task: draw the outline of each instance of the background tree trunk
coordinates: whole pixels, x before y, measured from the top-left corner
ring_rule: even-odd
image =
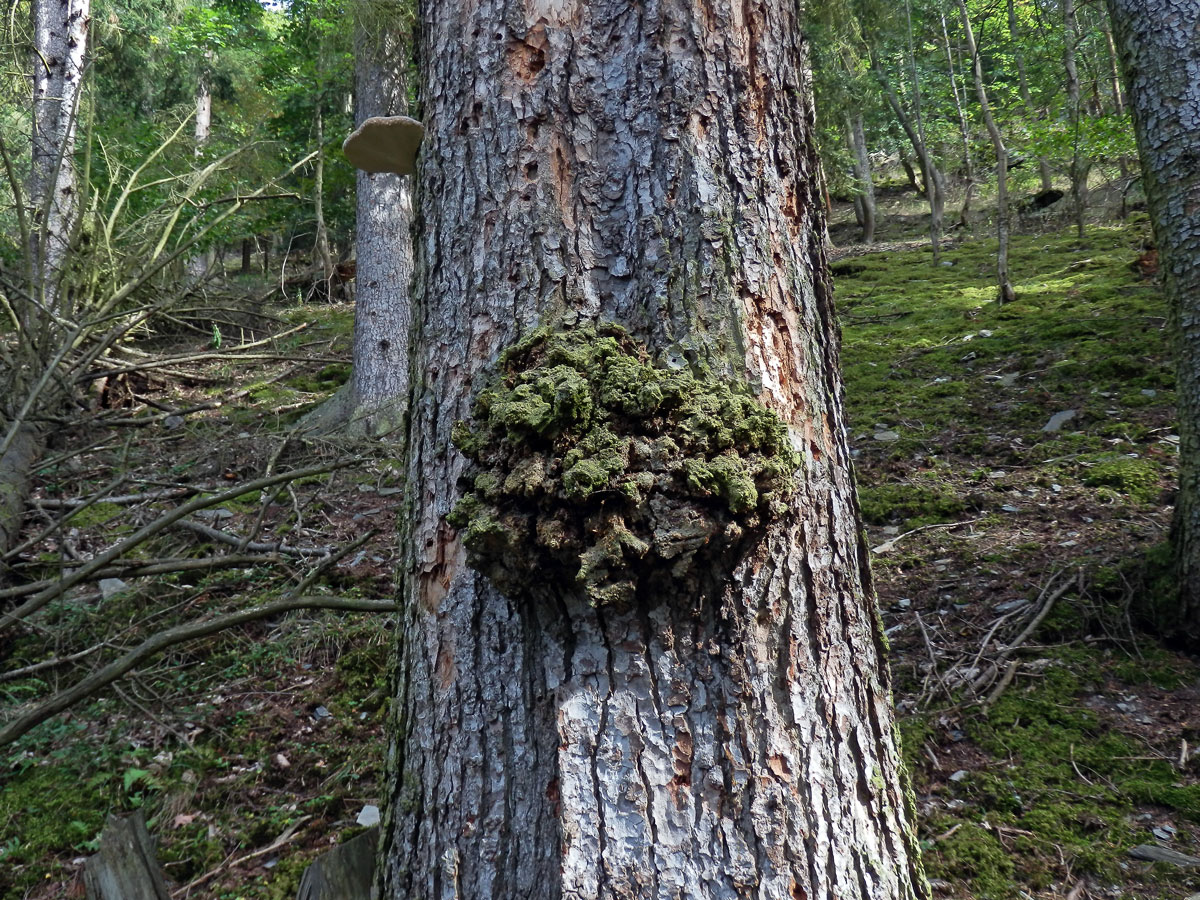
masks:
[[[31,9],[34,45],[30,60],[33,92],[32,155],[27,194],[33,211],[30,220],[30,257],[33,295],[49,308],[69,317],[71,311],[59,307],[62,292],[59,283],[78,218],[79,203],[74,150],[90,19],[90,0],[32,0]],[[27,325],[38,323],[39,314],[32,310]]]
[[[993,117],[983,77],[982,65],[965,0],[957,0],[968,52],[971,59],[974,81],[983,119],[991,140],[997,160],[997,234],[998,238],[997,265],[998,302],[1005,303],[1015,300],[1015,294],[1008,273],[1009,216],[1007,192],[1008,159],[1003,137]]]
[[[1200,4],[1176,0],[1109,0],[1108,5],[1127,80],[1126,100],[1132,112],[1141,161],[1142,177],[1161,261],[1161,271],[1171,311],[1177,370],[1177,400],[1180,434],[1179,493],[1176,501],[1173,530],[1179,592],[1177,608],[1166,604],[1156,612],[1159,632],[1200,648],[1200,201],[1200,49],[1195,36],[1200,32]]]
[[[389,173],[373,174],[357,171],[356,301],[349,417],[371,433],[394,429],[400,423],[408,393],[409,375],[410,284],[412,275],[411,202],[410,179]],[[409,42],[395,21],[388,23],[364,23],[360,17],[355,34],[355,125],[372,116],[406,114],[408,105],[405,74],[408,64]]]
[[[1064,65],[1066,76],[1068,99],[1068,113],[1072,139],[1071,172],[1071,190],[1076,219],[1077,234],[1081,240],[1085,235],[1085,220],[1088,192],[1087,180],[1091,166],[1081,146],[1081,130],[1082,112],[1080,83],[1076,60],[1076,46],[1079,40],[1079,33],[1075,13],[1074,0],[1063,0],[1062,6],[1064,22]]]
[[[869,154],[865,136],[861,109],[856,108],[846,115],[847,132],[851,146],[856,187],[856,207],[861,209],[862,243],[873,244],[876,221],[876,201]]]
[[[401,643],[382,874],[383,897],[410,899],[728,897],[877,899],[926,897],[895,738],[887,672],[855,503],[844,423],[808,76],[794,4],[649,4],[482,0],[453,10],[432,2],[422,10],[423,111],[428,129],[422,154],[413,405],[408,443],[409,511],[405,518]],[[787,511],[731,572],[713,572],[714,593],[640,597],[626,610],[591,605],[569,590],[535,601],[507,599],[467,566],[461,540],[446,522],[465,463],[450,439],[503,347],[544,322],[617,321],[660,362],[743,384],[787,422],[803,461]]]

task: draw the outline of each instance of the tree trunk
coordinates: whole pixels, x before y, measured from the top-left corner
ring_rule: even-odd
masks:
[[[28,198],[31,205],[29,254],[32,295],[47,307],[69,318],[73,311],[60,307],[61,300],[69,294],[60,283],[78,217],[79,189],[73,160],[90,18],[90,0],[31,0],[33,51],[31,57],[33,114]],[[39,333],[46,320],[32,308],[25,323],[33,333]]]
[[[566,2],[483,0],[452,12],[430,2],[421,10],[424,140],[419,187],[423,228],[417,256],[414,397],[408,441],[409,512],[404,518],[400,651],[381,878],[383,897],[409,900],[519,898],[910,898],[927,896],[896,742],[886,665],[851,479],[806,62],[795,4]],[[741,385],[786,422],[801,457],[796,492],[740,558],[694,582],[670,584],[670,568],[647,572],[663,589],[641,590],[626,604],[591,603],[573,586],[533,570],[510,599],[467,565],[462,537],[445,521],[467,465],[450,440],[504,350],[540,324],[565,330],[596,322],[618,322],[661,366],[703,373],[710,383]]]
[[[1034,106],[1028,80],[1023,53],[1020,46],[1021,35],[1015,9],[1014,0],[1007,0],[1007,14],[1009,33],[1013,46],[1013,56],[1017,69],[1019,94],[1027,114],[1032,117],[1037,117],[1037,112]],[[1052,174],[1048,160],[1043,154],[1037,158],[1041,183],[1041,191],[1046,192],[1053,188]]]
[[[956,0],[962,22],[968,53],[971,57],[974,81],[983,119],[991,140],[997,160],[997,232],[998,240],[997,263],[998,302],[1002,304],[1015,300],[1015,294],[1009,278],[1008,266],[1009,218],[1007,191],[1007,151],[1000,131],[991,112],[989,100],[983,78],[982,66],[965,0]]]
[[[846,114],[846,127],[852,152],[853,168],[856,184],[856,207],[861,209],[862,243],[871,245],[874,241],[876,218],[876,205],[869,153],[866,142],[861,109],[856,108]]]
[[[1170,304],[1177,370],[1177,400],[1180,432],[1179,483],[1172,534],[1177,567],[1178,605],[1156,610],[1158,632],[1200,649],[1200,203],[1200,134],[1195,126],[1200,119],[1200,47],[1195,40],[1200,28],[1200,4],[1176,0],[1109,0],[1108,5],[1127,80],[1126,100],[1132,112],[1141,160],[1142,177],[1160,258],[1164,287]]]
[[[357,174],[356,301],[349,417],[370,433],[394,430],[400,423],[408,395],[409,375],[410,284],[412,275],[411,203],[410,178],[388,173],[371,174],[360,170]],[[361,21],[355,32],[355,124],[373,116],[406,114],[407,110],[406,68],[409,44],[396,25],[367,28]]]
[[[208,70],[203,66],[198,74],[194,102],[194,120],[193,124],[194,152],[197,158],[201,157],[211,134],[212,97]],[[203,281],[212,267],[214,256],[213,248],[204,248],[186,261],[186,277],[189,284],[197,284]],[[206,51],[205,56],[206,63],[211,61],[212,55],[211,51]]]
[[[325,142],[324,121],[320,98],[318,98],[314,116],[315,135],[317,152],[315,157],[313,193],[313,208],[315,223],[315,233],[313,266],[320,274],[325,286],[325,294],[328,301],[333,303],[333,279],[334,269],[323,205],[324,181],[324,148]]]
[[[971,148],[970,128],[958,82],[959,70],[951,44],[945,15],[940,13],[940,17],[948,64],[948,73],[959,123],[964,155],[964,170],[966,181],[963,202],[959,217],[959,224],[964,230],[970,227],[970,205],[976,185],[974,163]]]
[[[945,179],[929,151],[921,131],[905,110],[889,77],[874,47],[870,51],[871,67],[880,82],[885,98],[905,133],[918,159],[924,184],[924,190],[930,206],[930,233],[934,264],[940,263],[940,242],[943,229],[945,196]]]
[[[1077,232],[1080,239],[1085,238],[1085,218],[1088,192],[1087,181],[1090,168],[1089,162],[1081,147],[1081,125],[1082,115],[1080,83],[1076,62],[1076,47],[1079,37],[1075,13],[1074,0],[1063,0],[1064,34],[1064,65],[1067,82],[1069,123],[1072,135],[1071,190],[1076,219]]]

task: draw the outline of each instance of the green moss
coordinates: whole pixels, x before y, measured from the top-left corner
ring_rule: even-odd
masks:
[[[541,571],[549,581],[577,585],[596,604],[625,601],[660,568],[677,577],[687,574],[694,559],[737,554],[742,546],[782,509],[781,501],[793,490],[793,474],[799,463],[783,421],[752,398],[723,382],[705,382],[689,372],[655,365],[643,348],[615,325],[560,331],[540,328],[501,354],[501,372],[479,394],[470,421],[455,424],[453,442],[474,464],[463,482],[464,496],[446,521],[460,530],[470,563],[511,594],[528,591],[526,571]]]
[[[1136,502],[1147,503],[1157,499],[1161,491],[1160,478],[1160,467],[1152,460],[1115,454],[1106,454],[1091,458],[1091,463],[1082,476],[1083,484],[1098,488],[1109,487],[1127,496]]]
[[[949,487],[939,484],[906,483],[859,486],[859,500],[864,521],[878,525],[898,522],[906,530],[926,524],[951,521],[966,510],[966,502]]]
[[[974,823],[961,824],[956,831],[927,851],[927,863],[931,874],[937,877],[944,875],[970,884],[973,895],[983,900],[1005,900],[1017,896],[1013,882],[1015,868],[1011,853],[1000,842],[994,832]]]

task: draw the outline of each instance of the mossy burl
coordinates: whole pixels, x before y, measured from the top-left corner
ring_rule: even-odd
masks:
[[[539,328],[501,354],[497,378],[480,392],[469,420],[456,423],[452,440],[473,464],[459,483],[464,494],[446,521],[460,531],[470,564],[511,597],[529,593],[532,572],[539,584],[558,590],[579,588],[594,605],[625,603],[655,578],[695,580],[716,560],[734,561],[770,521],[783,513],[800,461],[782,419],[748,394],[727,383],[702,380],[691,372],[654,365],[645,349],[617,325],[597,325],[567,330]]]

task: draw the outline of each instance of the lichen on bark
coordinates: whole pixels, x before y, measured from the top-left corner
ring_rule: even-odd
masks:
[[[538,572],[537,585],[557,590],[577,588],[594,605],[626,604],[659,581],[679,597],[679,580],[703,590],[702,575],[729,570],[713,562],[736,560],[771,520],[783,513],[800,462],[783,421],[751,396],[724,382],[708,382],[685,370],[654,365],[644,349],[616,324],[560,330],[543,326],[501,354],[498,377],[479,393],[470,421],[456,424],[454,443],[473,463],[459,485],[464,494],[446,521],[460,531],[470,564],[511,597],[534,593],[529,573]]]

